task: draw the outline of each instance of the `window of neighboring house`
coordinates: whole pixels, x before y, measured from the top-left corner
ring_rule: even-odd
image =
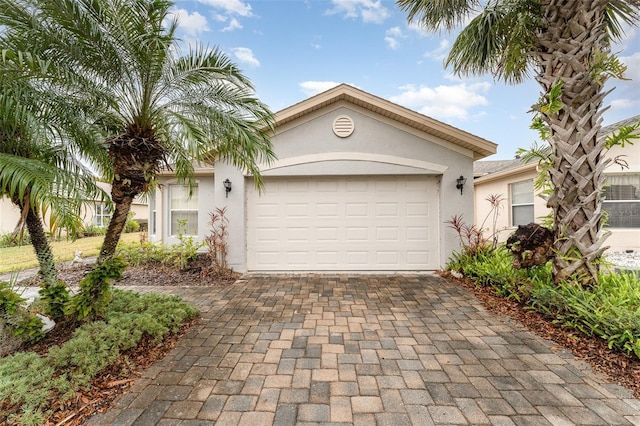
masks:
[[[194,236],[198,234],[198,190],[197,185],[193,190],[191,197],[189,197],[189,189],[187,185],[169,185],[169,196],[170,200],[169,204],[170,214],[170,235],[175,236],[181,233],[185,235],[192,235]]]
[[[511,217],[511,226],[525,225],[534,221],[534,196],[533,179],[513,183],[509,185],[510,193]]]
[[[156,195],[155,191],[150,192],[148,197],[150,209],[149,226],[149,235],[156,235],[157,228],[157,223],[156,214],[157,210],[156,203]]]
[[[110,219],[111,214],[110,210],[106,204],[102,203],[97,203],[99,204],[95,204],[95,211],[93,223],[96,227],[107,227]]]
[[[620,175],[606,175],[603,209],[608,213],[608,226],[614,228],[640,228],[640,174],[622,174]]]

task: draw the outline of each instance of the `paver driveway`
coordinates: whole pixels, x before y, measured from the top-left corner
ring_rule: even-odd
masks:
[[[202,318],[167,357],[146,371],[114,409],[91,419],[91,424],[190,425],[353,424],[373,425],[488,424],[544,425],[549,424],[640,424],[640,403],[624,388],[609,384],[571,356],[509,320],[486,312],[470,292],[434,275],[396,276],[358,275],[249,276],[228,287],[136,288],[145,291],[173,292],[200,306]]]

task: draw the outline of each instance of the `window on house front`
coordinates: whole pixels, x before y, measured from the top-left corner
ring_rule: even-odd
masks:
[[[511,217],[511,226],[515,227],[519,225],[525,225],[534,221],[534,196],[533,179],[513,183],[509,185],[510,193]]]
[[[640,174],[622,174],[620,175],[606,175],[603,209],[608,213],[608,226],[614,228],[640,228]]]
[[[150,209],[149,226],[149,231],[150,235],[156,235],[157,228],[156,209],[156,191],[149,192],[149,198],[148,196]]]
[[[170,235],[175,236],[181,233],[185,235],[192,235],[194,236],[198,234],[198,190],[197,185],[193,190],[191,197],[189,197],[189,189],[187,185],[169,185],[170,209]]]
[[[93,222],[94,226],[99,227],[107,227],[110,219],[111,213],[109,208],[106,204],[102,203],[96,203],[95,206],[95,212]]]

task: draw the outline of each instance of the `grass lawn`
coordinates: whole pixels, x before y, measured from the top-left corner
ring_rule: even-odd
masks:
[[[71,240],[51,242],[52,249],[56,263],[64,261],[72,260],[76,251],[82,251],[82,257],[94,256],[99,253],[99,249],[103,241],[103,236],[97,236],[78,239],[72,242]],[[0,248],[0,273],[2,273],[39,266],[32,245],[25,246],[4,248]],[[121,241],[126,242],[132,242],[139,241],[139,233],[130,233],[121,235]]]

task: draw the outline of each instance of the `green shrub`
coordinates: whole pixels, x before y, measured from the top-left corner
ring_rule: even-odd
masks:
[[[25,302],[20,295],[15,292],[12,284],[5,282],[0,282],[0,330],[2,334],[0,338],[0,354],[10,351],[27,342],[35,342],[41,339],[43,335],[42,329],[43,323],[35,314],[28,311],[24,306]]]
[[[74,332],[73,337],[60,347],[52,348],[46,356],[39,356],[34,353],[19,353],[0,359],[0,400],[7,411],[0,412],[0,418],[5,418],[14,423],[25,425],[39,425],[45,423],[50,414],[49,408],[54,400],[62,403],[75,396],[78,390],[87,386],[96,374],[119,358],[123,352],[138,345],[144,336],[151,336],[157,343],[170,332],[177,331],[182,324],[194,318],[198,313],[197,309],[183,302],[177,296],[143,295],[116,289],[105,313],[105,320],[84,324]]]
[[[4,248],[31,245],[29,233],[25,231],[20,235],[15,235],[12,233],[0,234],[0,248]]]
[[[138,232],[140,229],[140,223],[135,220],[132,218],[136,215],[135,214],[134,212],[129,212],[125,223],[124,232],[127,233]]]
[[[85,236],[89,237],[94,236],[105,235],[106,233],[106,228],[97,226],[92,223],[88,223],[84,225],[84,228],[82,232]]]
[[[534,308],[554,318],[554,322],[580,331],[589,336],[596,336],[607,341],[609,348],[615,348],[635,355],[640,358],[640,280],[633,273],[617,273],[615,274],[602,274],[599,279],[599,285],[591,289],[586,289],[574,282],[564,282],[558,286],[550,285],[538,288],[533,295],[535,300],[533,304]]]
[[[187,220],[178,220],[178,232],[177,236],[180,243],[171,245],[171,253],[170,257],[174,265],[182,269],[185,269],[189,263],[197,258],[198,250],[206,245],[206,242],[196,243],[193,237],[185,234]]]
[[[92,320],[104,317],[107,306],[111,298],[111,281],[115,279],[120,279],[127,263],[120,257],[115,256],[100,264],[96,264],[93,268],[79,283],[80,290],[70,301],[66,309],[66,313],[74,316],[78,320]]]
[[[119,244],[116,252],[118,256],[123,258],[129,266],[138,266],[150,263],[166,263],[171,257],[172,253],[170,249],[161,245],[149,242],[138,243]]]
[[[600,277],[598,286],[591,289],[585,289],[576,281],[568,281],[558,285],[553,284],[550,264],[534,268],[517,270],[513,268],[511,256],[502,245],[494,250],[480,250],[474,254],[467,251],[454,254],[446,268],[460,272],[480,286],[491,286],[496,295],[517,301],[540,312],[553,319],[554,323],[574,329],[590,336],[594,336],[604,339],[610,347],[640,357],[640,279],[632,273],[603,273]]]

